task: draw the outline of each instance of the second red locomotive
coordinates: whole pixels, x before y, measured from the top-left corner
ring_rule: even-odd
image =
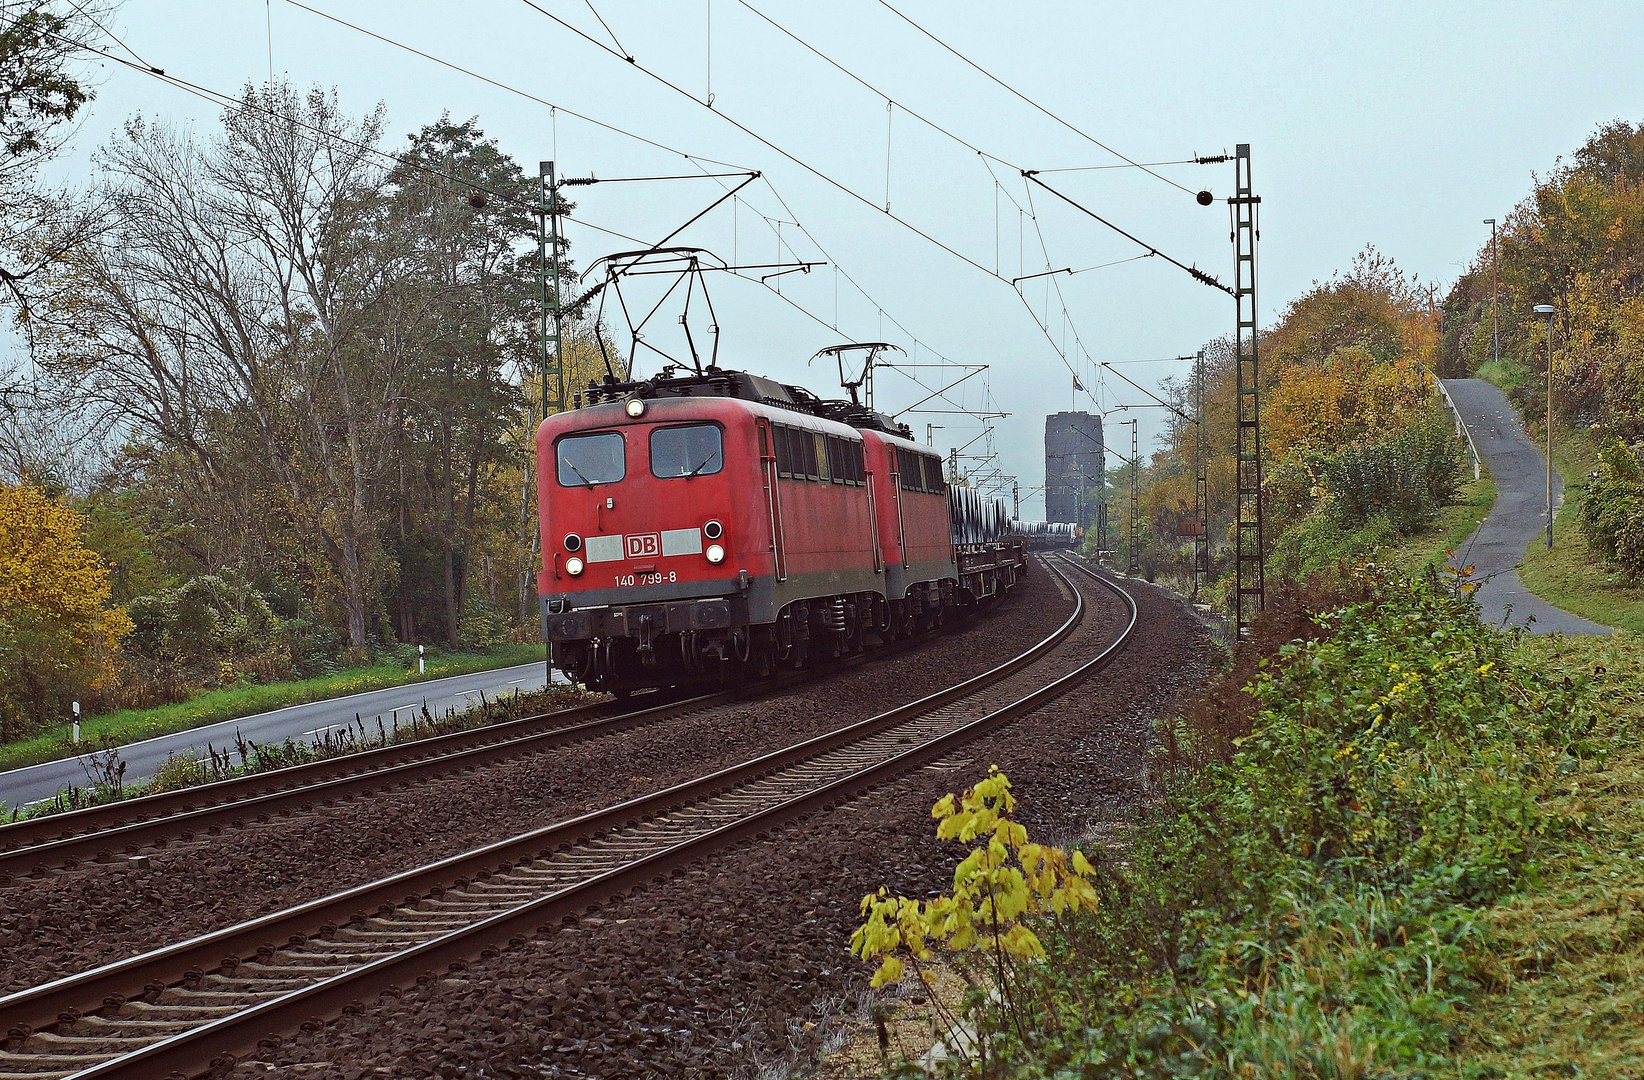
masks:
[[[977,606],[1012,586],[1026,568],[1021,539],[1011,534],[1005,509],[945,483],[941,459],[912,441],[905,426],[850,402],[823,402],[802,389],[741,372],[709,368],[702,373],[590,386],[585,406],[549,417],[538,429],[539,505],[543,558],[539,582],[544,632],[557,666],[593,689],[623,692],[645,687],[757,677],[777,668],[845,655],[937,626],[957,610]]]

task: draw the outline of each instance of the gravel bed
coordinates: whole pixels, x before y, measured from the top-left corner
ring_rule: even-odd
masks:
[[[1135,804],[1150,724],[1205,675],[1205,637],[1197,621],[1163,591],[1138,583],[1131,588],[1142,609],[1136,636],[1111,667],[1054,705],[974,744],[961,755],[970,762],[927,768],[804,823],[716,857],[682,877],[654,886],[570,927],[424,981],[400,997],[389,996],[318,1031],[291,1038],[234,1069],[235,1077],[661,1077],[756,1077],[817,1054],[840,999],[863,990],[869,970],[846,951],[862,895],[882,885],[908,895],[928,895],[947,889],[960,848],[935,842],[928,808],[942,793],[967,787],[996,763],[1010,775],[1020,798],[1020,816],[1036,835],[1077,835]]]
[[[9,992],[223,927],[665,787],[894,707],[1003,662],[1059,625],[1071,608],[1048,573],[1038,569],[992,611],[889,661],[876,661],[771,700],[722,707],[611,737],[492,765],[400,791],[347,801],[321,812],[256,824],[156,851],[143,871],[120,863],[56,872],[0,890],[0,992]]]

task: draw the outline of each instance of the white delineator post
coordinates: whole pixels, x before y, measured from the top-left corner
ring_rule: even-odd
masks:
[[[77,700],[72,703],[72,738],[74,746],[78,746],[81,740],[81,713],[80,704]]]
[[[425,646],[419,643],[418,650],[418,671],[419,675],[425,674]]]

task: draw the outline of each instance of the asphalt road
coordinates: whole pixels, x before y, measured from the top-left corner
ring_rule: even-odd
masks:
[[[235,745],[236,733],[250,742],[279,743],[288,738],[300,741],[352,723],[357,714],[371,730],[379,716],[390,725],[396,710],[403,719],[426,706],[435,716],[478,702],[482,692],[487,699],[544,688],[546,664],[538,662],[438,679],[288,707],[130,744],[120,748],[121,758],[128,763],[127,783],[148,776],[173,753],[202,756],[208,743],[220,750]],[[0,802],[14,807],[50,797],[69,785],[86,786],[89,777],[79,756],[0,773]]]
[[[1535,633],[1608,634],[1613,630],[1556,607],[1524,587],[1517,569],[1531,543],[1544,543],[1546,527],[1546,457],[1526,433],[1521,419],[1501,389],[1480,378],[1442,381],[1497,487],[1498,497],[1484,522],[1456,553],[1457,564],[1475,566],[1475,578],[1485,581],[1475,595],[1484,622],[1498,626],[1528,626]],[[1555,469],[1553,476],[1554,509],[1562,502],[1562,482]]]

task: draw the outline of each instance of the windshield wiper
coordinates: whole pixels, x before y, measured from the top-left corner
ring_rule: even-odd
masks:
[[[595,484],[590,480],[569,460],[565,460],[564,464],[573,471],[589,490],[594,490]]]
[[[685,478],[693,478],[701,472],[713,459],[719,455],[719,450],[715,449],[693,469],[687,474]]]

